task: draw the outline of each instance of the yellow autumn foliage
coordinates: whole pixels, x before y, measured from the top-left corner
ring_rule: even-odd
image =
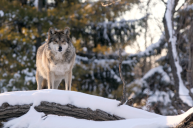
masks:
[[[109,53],[110,52],[110,48],[107,46],[102,46],[99,44],[98,43],[96,48],[93,48],[93,52],[100,53],[104,53],[102,54]]]

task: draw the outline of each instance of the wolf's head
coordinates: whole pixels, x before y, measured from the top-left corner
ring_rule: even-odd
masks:
[[[49,29],[48,34],[48,43],[50,48],[56,52],[59,52],[64,53],[68,47],[69,43],[71,43],[70,40],[69,33],[70,35],[70,30],[68,27],[63,30],[56,30],[52,28]]]

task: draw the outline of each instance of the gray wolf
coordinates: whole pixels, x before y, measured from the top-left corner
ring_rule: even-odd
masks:
[[[68,27],[63,30],[56,30],[52,28],[49,29],[48,33],[48,37],[45,43],[38,48],[36,58],[36,64],[37,68],[36,72],[37,90],[43,89],[42,85],[43,81],[47,80],[46,81],[48,89],[58,89],[59,84],[60,84],[63,79],[65,80],[65,89],[67,90],[71,90],[72,75],[72,71],[76,56],[75,49],[70,38],[70,30]]]

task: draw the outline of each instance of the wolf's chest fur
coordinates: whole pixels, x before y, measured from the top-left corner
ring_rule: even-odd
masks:
[[[63,56],[64,53],[60,53],[58,52],[54,54],[54,59],[57,60],[63,60],[64,59]]]
[[[65,63],[63,64],[59,63],[59,64],[54,65],[56,64],[50,64],[50,71],[54,72],[56,76],[57,75],[65,75],[66,72],[70,70],[70,64]]]
[[[54,60],[56,60],[51,63],[50,64],[50,71],[54,72],[56,76],[57,75],[63,75],[68,71],[70,70],[70,65],[72,65],[68,63],[63,61],[65,59],[62,53],[56,53],[54,56]]]

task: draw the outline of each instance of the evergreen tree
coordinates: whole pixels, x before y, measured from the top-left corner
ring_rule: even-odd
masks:
[[[140,33],[140,29],[144,27],[144,21],[146,20],[146,16],[137,20],[123,20],[117,21],[117,19],[127,11],[131,9],[133,4],[138,4],[140,1],[132,0],[123,0],[108,6],[102,6],[101,1],[93,2],[88,1],[84,2],[77,0],[57,0],[53,3],[49,3],[45,0],[13,1],[0,0],[0,37],[0,48],[0,90],[1,92],[17,90],[29,90],[36,89],[35,72],[36,72],[35,61],[37,48],[42,44],[46,38],[49,27],[54,27],[61,30],[67,26],[71,28],[71,36],[77,51],[77,55],[76,64],[73,71],[73,76],[72,89],[88,93],[92,93],[97,95],[101,95],[106,97],[110,95],[113,90],[116,90],[121,83],[118,70],[118,57],[115,52],[119,48],[123,48],[127,45],[132,43]],[[131,67],[124,66],[124,75],[128,77],[128,81],[133,80],[133,75],[129,72]],[[61,83],[60,89],[64,89],[64,83]]]

